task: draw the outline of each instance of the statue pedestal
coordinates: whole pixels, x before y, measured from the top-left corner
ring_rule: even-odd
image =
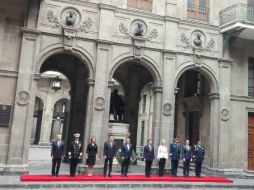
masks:
[[[116,146],[117,151],[121,146],[123,143],[123,141],[125,138],[130,136],[129,129],[129,124],[121,123],[109,123],[108,134],[109,135],[113,135],[114,137],[114,139]],[[113,162],[114,165],[117,165],[118,163],[116,159],[114,159]]]
[[[122,140],[124,139],[130,135],[129,130],[129,124],[121,123],[109,123],[108,126],[109,126],[108,131],[108,135],[113,135],[115,140],[120,139],[118,140]]]
[[[121,147],[125,138],[130,136],[129,129],[129,124],[123,123],[115,123],[111,122],[113,123],[108,123],[108,135],[113,135],[117,150]],[[104,159],[100,159],[102,160],[96,160],[96,164],[94,167],[94,174],[102,174],[103,172],[103,167]],[[79,166],[78,173],[84,174],[85,173],[86,173],[87,166],[84,164],[80,164]],[[118,163],[116,159],[113,160],[113,165],[118,165]],[[105,140],[106,142],[106,139]]]

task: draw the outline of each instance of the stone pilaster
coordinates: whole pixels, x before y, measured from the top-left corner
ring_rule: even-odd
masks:
[[[163,73],[162,79],[163,81],[163,86],[162,105],[161,126],[161,137],[165,138],[167,141],[167,143],[169,139],[170,141],[173,139],[174,129],[174,120],[175,100],[175,61],[176,59],[175,54],[164,53]]]
[[[231,64],[231,60],[219,60],[219,71],[220,91],[220,99],[219,120],[219,145],[218,149],[219,161],[219,168],[221,169],[228,168],[230,164],[229,161],[229,146],[230,140],[229,142],[230,122],[230,92],[230,85],[231,87],[230,80]]]
[[[94,136],[97,140],[98,148],[99,146],[98,156],[101,157],[103,145],[104,142],[107,138],[107,132],[106,134],[102,133],[108,128],[108,117],[106,109],[109,109],[104,105],[106,105],[106,101],[108,98],[108,65],[110,64],[111,60],[111,46],[107,44],[101,43],[98,44],[97,55],[97,61],[95,75],[95,82],[94,93],[93,108],[87,111],[89,111],[93,112],[92,115],[92,121],[91,126],[90,137]]]
[[[39,37],[40,33],[34,30],[27,30],[23,29],[22,45],[21,50],[20,60],[19,67],[18,78],[16,90],[16,94],[14,108],[12,125],[11,130],[11,136],[10,138],[8,155],[6,173],[11,172],[27,172],[28,168],[28,163],[27,165],[30,140],[31,131],[33,120],[33,115],[35,96],[36,83],[34,80],[34,74],[36,58],[38,57],[39,43]]]

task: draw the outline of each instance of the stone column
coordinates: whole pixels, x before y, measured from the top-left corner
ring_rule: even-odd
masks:
[[[41,127],[41,131],[39,145],[49,145],[50,143],[50,138],[52,126],[52,121],[53,117],[54,107],[52,100],[53,96],[53,93],[49,92],[47,96],[46,102],[45,105],[45,111],[44,115],[45,115],[44,119],[43,124]]]
[[[11,172],[28,172],[28,163],[27,165],[29,147],[31,135],[31,130],[33,119],[33,114],[35,99],[35,95],[36,83],[34,80],[35,61],[38,56],[39,44],[39,37],[40,33],[34,30],[27,30],[23,29],[23,34],[21,52],[20,58],[18,78],[16,90],[16,94],[14,107],[13,118],[11,129],[11,133],[9,145],[7,164],[6,173]]]
[[[219,94],[215,93],[211,93],[210,95],[209,93],[210,105],[210,129],[209,148],[209,152],[205,153],[207,154],[206,158],[209,159],[208,162],[209,163],[208,168],[209,166],[211,170],[215,170],[218,169],[218,163],[219,159],[218,155],[219,143],[219,119],[220,121],[219,115],[220,117],[219,110]]]
[[[87,152],[86,151],[86,148],[88,144],[90,137],[91,126],[92,118],[93,103],[94,93],[94,80],[90,79],[89,78],[87,82],[88,88],[87,104],[86,109],[86,117],[84,129],[84,133],[83,136],[84,136],[83,143],[83,153]],[[83,163],[85,163],[85,157],[83,157]]]
[[[156,157],[157,155],[157,149],[160,143],[160,139],[165,135],[162,134],[161,125],[161,113],[162,95],[162,88],[160,87],[153,87],[154,97],[154,102],[153,123],[153,127],[152,131],[153,137],[152,136],[154,147],[155,147]]]
[[[222,169],[228,168],[230,166],[229,157],[229,145],[230,119],[230,76],[231,60],[219,60],[219,71],[220,91],[220,108],[219,112],[220,116],[219,121],[219,148],[218,152],[219,158],[219,168]]]

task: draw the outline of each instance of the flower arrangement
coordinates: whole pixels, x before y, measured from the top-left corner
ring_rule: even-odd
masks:
[[[137,152],[136,154],[133,150],[132,153],[130,162],[130,165],[136,165],[137,157]],[[121,149],[119,148],[116,153],[116,159],[118,162],[120,166],[122,163],[121,153]]]

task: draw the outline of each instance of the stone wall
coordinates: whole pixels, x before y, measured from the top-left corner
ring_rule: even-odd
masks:
[[[16,83],[17,79],[19,62],[21,45],[21,27],[24,26],[25,4],[23,0],[10,0],[6,1],[1,1],[0,4],[0,85],[1,89],[0,98],[0,103],[3,104],[11,105],[13,110],[16,90]],[[7,127],[0,127],[0,164],[6,164],[8,148],[10,133],[11,126]]]

